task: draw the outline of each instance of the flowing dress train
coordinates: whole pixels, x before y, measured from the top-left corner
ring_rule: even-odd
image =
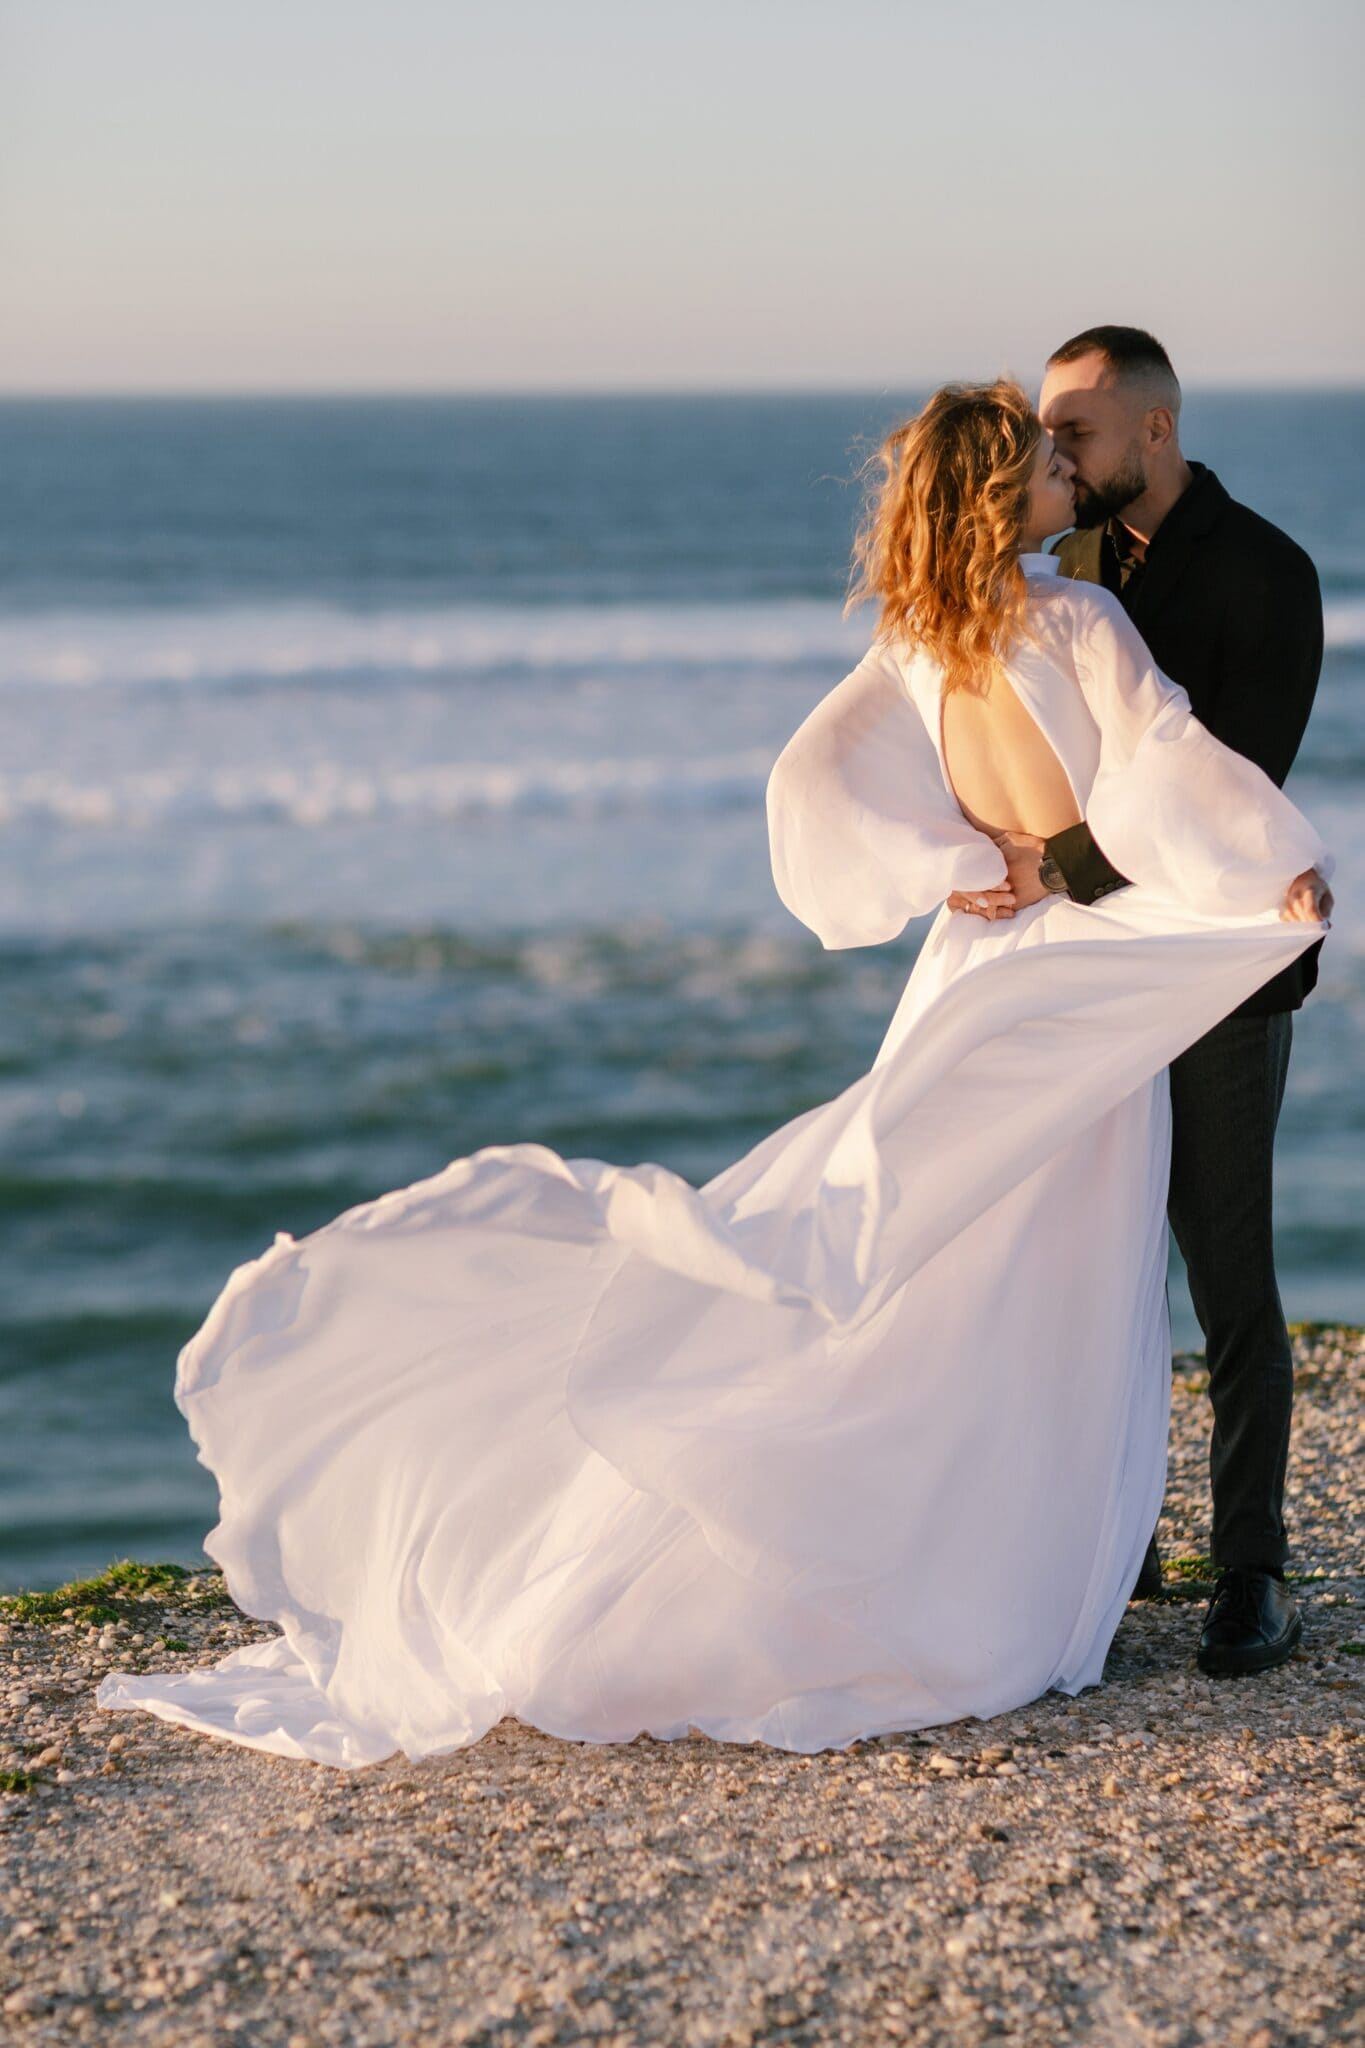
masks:
[[[1030,633],[1009,662],[1010,682],[1061,760],[1096,838],[1133,884],[1089,907],[1052,897],[996,924],[939,909],[872,1067],[834,1098],[797,1116],[698,1189],[655,1162],[623,1168],[530,1143],[486,1147],[239,1267],[180,1356],[175,1395],[222,1499],[207,1545],[239,1606],[282,1632],[205,1670],[106,1677],[97,1698],[269,1751],[351,1767],[470,1744],[507,1713],[560,1736],[602,1741],[702,1732],[804,1752],[1010,1707],[1097,1682],[1163,1495],[1170,1355],[1165,1289],[1170,1060],[1322,933],[1277,915],[1289,879],[1331,859],[1310,824],[1259,769],[1211,738],[1106,591],[1058,579],[1053,557],[1027,557]],[[882,943],[957,890],[999,883],[1004,861],[953,800],[939,747],[937,665],[904,646],[881,643],[813,709],[776,761],[766,794],[774,879],[784,902],[831,948]]]

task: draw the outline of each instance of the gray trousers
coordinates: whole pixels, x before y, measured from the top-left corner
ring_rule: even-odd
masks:
[[[1283,1567],[1287,1554],[1283,1501],[1293,1399],[1292,1354],[1275,1274],[1272,1221],[1272,1149],[1291,1050],[1292,1012],[1226,1018],[1171,1063],[1172,1161],[1168,1216],[1186,1266],[1192,1303],[1204,1335],[1213,1418],[1210,1459],[1213,1512],[1211,1551],[1216,1566]]]

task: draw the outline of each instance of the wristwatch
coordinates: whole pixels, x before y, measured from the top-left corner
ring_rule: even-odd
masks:
[[[1069,894],[1069,886],[1053,855],[1044,853],[1039,863],[1038,876],[1045,890],[1052,893]]]

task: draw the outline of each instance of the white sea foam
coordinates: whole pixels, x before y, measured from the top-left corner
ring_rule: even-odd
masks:
[[[320,606],[58,613],[0,617],[0,687],[111,688],[340,679],[369,675],[474,677],[487,672],[647,668],[766,667],[857,659],[870,637],[870,614],[843,620],[836,600],[793,599],[731,604],[495,608],[474,606],[358,613]],[[1365,649],[1365,597],[1344,597],[1326,603],[1326,643],[1335,650]]]
[[[1365,598],[1328,599],[1324,605],[1326,646],[1334,649],[1359,651],[1365,648]]]
[[[64,613],[0,618],[0,686],[67,687],[221,684],[243,679],[298,679],[370,674],[471,675],[489,671],[715,665],[766,665],[860,655],[870,635],[866,617],[843,621],[837,601],[793,600],[735,605],[511,608],[475,607],[367,613],[298,606],[222,610]]]
[[[681,760],[671,756],[573,760],[536,759],[492,764],[445,763],[367,771],[353,764],[323,763],[300,768],[168,769],[115,773],[97,780],[53,769],[0,777],[0,823],[49,822],[78,827],[147,829],[170,824],[282,823],[304,828],[382,820],[456,820],[506,814],[570,816],[587,820],[646,809],[651,813],[708,813],[761,803],[773,755],[763,748]]]

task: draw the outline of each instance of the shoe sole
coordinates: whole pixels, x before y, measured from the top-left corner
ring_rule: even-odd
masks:
[[[1217,1676],[1253,1675],[1275,1667],[1287,1660],[1301,1640],[1303,1631],[1302,1615],[1296,1615],[1285,1636],[1275,1643],[1250,1651],[1213,1650],[1197,1652],[1197,1666],[1205,1675]]]

